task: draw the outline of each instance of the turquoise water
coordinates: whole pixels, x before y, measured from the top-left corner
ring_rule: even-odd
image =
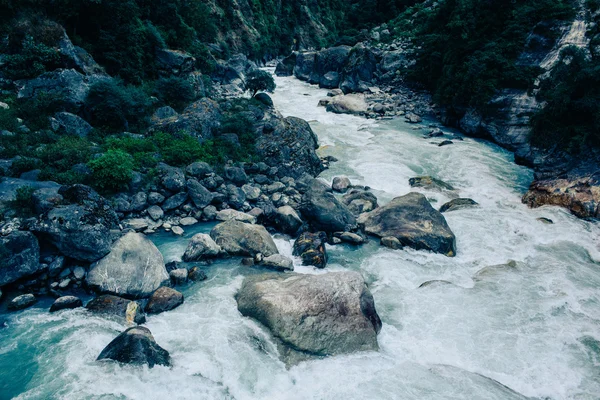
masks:
[[[48,314],[49,303],[5,316],[8,327],[0,330],[0,398],[39,399],[509,399],[600,399],[600,272],[599,225],[577,219],[558,207],[530,210],[519,201],[532,177],[531,170],[515,165],[511,154],[493,145],[471,139],[441,148],[422,138],[423,130],[398,120],[377,122],[345,115],[332,115],[315,105],[327,92],[290,78],[277,78],[278,91],[272,97],[281,113],[307,119],[322,141],[321,155],[335,155],[340,161],[321,175],[328,183],[335,175],[347,174],[355,184],[370,185],[383,203],[410,191],[408,178],[419,175],[432,175],[453,184],[463,197],[471,197],[482,206],[445,214],[457,238],[458,255],[454,258],[413,250],[397,251],[381,248],[373,241],[362,247],[331,246],[329,270],[360,270],[370,286],[384,326],[378,338],[381,350],[305,362],[286,370],[268,331],[252,320],[240,316],[233,297],[245,276],[260,270],[242,266],[234,258],[203,267],[209,280],[184,287],[185,304],[171,312],[149,317],[147,324],[159,344],[171,353],[174,366],[149,368],[95,362],[97,355],[125,326],[90,315],[84,309]],[[192,233],[210,231],[211,225],[200,225],[179,238],[166,233],[152,236],[168,261],[180,258]],[[280,235],[275,241],[281,253],[291,255],[291,240]],[[442,193],[424,192],[436,207],[448,200]],[[326,273],[297,265],[298,273]],[[506,263],[515,259],[516,267],[485,268]],[[538,217],[552,218],[554,225],[541,224]],[[421,287],[425,281],[440,281]]]

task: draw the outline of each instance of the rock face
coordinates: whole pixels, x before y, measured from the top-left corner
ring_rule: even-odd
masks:
[[[338,201],[336,197],[330,192],[330,189],[319,181],[313,179],[302,198],[302,202],[300,206],[300,211],[307,221],[317,230],[321,230],[327,232],[348,231],[353,230],[356,226],[356,220],[354,216],[346,206]]]
[[[87,282],[89,286],[101,292],[114,294],[131,298],[140,298],[147,297],[159,287],[168,283],[169,278],[162,255],[153,243],[142,234],[136,233],[128,233],[113,244],[109,254],[94,265],[92,267],[87,277]]]
[[[136,364],[148,364],[151,368],[155,365],[159,365],[170,366],[170,356],[168,352],[157,344],[149,329],[142,327],[132,327],[123,332],[107,345],[96,360],[110,359],[121,363]]]
[[[309,232],[303,232],[296,240],[293,247],[293,255],[298,256],[302,258],[303,265],[311,265],[320,268],[325,268],[328,259],[325,245],[327,238],[326,232],[311,233]]]
[[[83,303],[80,299],[74,296],[63,296],[55,300],[50,309],[50,312],[56,312],[65,309],[72,309],[82,307]]]
[[[183,261],[189,262],[194,261],[199,261],[205,259],[214,258],[221,254],[222,250],[209,235],[200,233],[192,237],[187,247],[183,256]]]
[[[348,46],[338,46],[336,47],[328,48],[316,53],[314,61],[314,68],[308,82],[318,84],[322,88],[326,88],[330,89],[339,87],[343,70],[348,60],[351,48]]]
[[[344,93],[357,92],[366,92],[373,81],[376,73],[378,60],[376,55],[372,49],[360,43],[353,47],[343,71],[345,79],[341,82],[340,87]]]
[[[573,214],[581,218],[600,218],[600,184],[591,180],[589,176],[586,177],[578,179],[551,179],[538,181],[534,181],[523,198],[523,202],[529,206],[535,208],[545,205],[555,205],[568,208]]]
[[[124,320],[129,324],[141,324],[145,322],[146,318],[138,302],[129,300],[113,295],[102,295],[93,299],[86,305],[86,309],[94,313],[105,315],[111,315]]]
[[[336,272],[320,275],[290,274],[280,275],[268,274],[246,277],[236,297],[239,311],[244,315],[255,319],[264,325],[286,345],[297,351],[310,355],[322,356],[378,349],[377,335],[382,325],[375,308],[374,300],[361,275],[356,272]]]
[[[29,232],[16,231],[6,236],[0,238],[0,243],[5,251],[0,262],[0,287],[16,281],[21,278],[32,274],[38,272],[41,268],[39,261],[40,253],[39,245],[35,236]]]
[[[364,226],[365,232],[380,238],[393,237],[399,240],[401,244],[419,250],[428,250],[451,257],[456,255],[456,248],[455,237],[442,214],[435,210],[423,195],[418,193],[411,193],[394,199],[388,204],[369,213],[362,214],[358,219],[358,223]]]
[[[247,224],[239,221],[232,220],[220,224],[214,227],[210,233],[211,238],[224,250],[231,255],[246,256],[254,256],[259,253],[266,257],[270,256],[274,254],[278,254],[278,250],[271,236],[263,226]]]
[[[164,286],[157,289],[151,296],[144,310],[149,314],[156,314],[172,310],[177,307],[184,303],[184,297],[181,293],[174,289]]]

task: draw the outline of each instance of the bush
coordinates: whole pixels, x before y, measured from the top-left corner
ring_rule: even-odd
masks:
[[[36,189],[31,186],[22,186],[17,188],[15,200],[12,203],[11,208],[18,212],[21,215],[32,215],[34,212],[34,207],[33,194]]]
[[[264,91],[272,93],[276,87],[273,77],[268,72],[260,70],[254,70],[248,74],[245,85],[245,90],[251,92],[253,97],[260,91]]]
[[[155,94],[161,101],[180,112],[190,103],[197,99],[195,91],[190,81],[184,78],[176,77],[169,77],[167,78],[161,78],[156,81],[155,88]]]
[[[115,191],[120,189],[127,185],[132,178],[134,165],[132,157],[128,154],[120,150],[109,150],[101,156],[89,162],[88,165],[93,171],[93,185],[102,190]]]
[[[206,150],[205,146],[199,143],[198,139],[185,133],[174,135],[160,132],[155,134],[152,138],[153,143],[157,146],[162,156],[162,158],[167,164],[177,166],[184,166],[196,161],[205,161],[210,163],[214,163],[214,158]]]
[[[14,80],[34,78],[49,70],[53,70],[59,67],[61,59],[57,50],[40,42],[36,42],[31,36],[27,35],[22,43],[22,48],[15,54],[6,55],[4,59],[5,63],[3,70],[7,77]]]

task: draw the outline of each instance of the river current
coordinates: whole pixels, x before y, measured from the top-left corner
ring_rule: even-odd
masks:
[[[159,344],[170,352],[174,366],[149,368],[94,361],[100,352],[125,326],[78,309],[48,314],[49,300],[24,311],[1,316],[8,326],[0,330],[0,399],[420,399],[600,399],[600,229],[597,223],[582,221],[557,206],[530,210],[520,200],[532,178],[532,171],[516,165],[510,153],[490,143],[467,138],[450,146],[438,147],[435,139],[422,139],[427,127],[407,124],[401,120],[378,121],[328,113],[316,104],[327,92],[291,78],[276,78],[275,105],[283,115],[300,117],[309,121],[321,144],[320,154],[340,159],[320,176],[329,183],[336,175],[347,175],[354,184],[371,186],[381,204],[410,191],[408,178],[428,174],[452,184],[462,197],[471,197],[481,206],[444,214],[457,239],[458,256],[451,258],[422,251],[385,249],[374,240],[361,247],[343,246],[329,247],[330,263],[324,272],[301,266],[295,259],[297,273],[320,273],[337,270],[360,270],[370,286],[383,327],[378,339],[381,350],[307,361],[287,370],[267,329],[239,314],[233,297],[248,270],[236,260],[221,261],[205,268],[209,280],[184,287],[185,304],[170,312],[148,317],[147,325]],[[211,225],[204,224],[188,229],[183,239],[163,232],[152,237],[168,261],[179,260],[192,234],[211,230]],[[450,199],[442,193],[422,191],[436,208]],[[275,241],[281,253],[291,256],[291,239],[279,235]],[[540,223],[539,217],[550,218],[555,224]]]

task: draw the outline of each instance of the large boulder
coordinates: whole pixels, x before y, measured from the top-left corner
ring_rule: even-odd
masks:
[[[57,298],[50,308],[49,312],[56,312],[65,309],[72,309],[82,307],[83,303],[78,297],[72,296],[63,296],[58,298]]]
[[[315,60],[316,52],[304,52],[302,53],[298,53],[296,57],[296,64],[293,71],[295,77],[300,80],[307,81],[309,80],[314,69]]]
[[[327,111],[339,114],[346,114],[361,115],[367,113],[368,106],[364,98],[362,95],[354,94],[349,94],[347,95],[335,96],[328,101],[326,107]]]
[[[30,307],[36,303],[37,303],[37,298],[32,294],[24,294],[19,296],[18,296],[13,299],[9,302],[7,306],[8,310],[16,311],[24,309]]]
[[[303,265],[311,265],[320,268],[325,268],[328,260],[326,246],[327,236],[325,232],[309,233],[311,232],[304,232],[295,240],[293,247],[293,255],[301,257]]]
[[[441,213],[459,210],[462,209],[475,207],[479,204],[473,200],[469,198],[458,198],[450,201],[442,205],[439,210]]]
[[[155,365],[159,365],[170,366],[170,356],[168,352],[157,344],[149,329],[140,326],[130,328],[119,335],[104,348],[96,360],[110,359],[121,363],[136,364],[146,364],[151,368]]]
[[[188,53],[178,50],[164,49],[158,48],[156,51],[156,60],[160,73],[168,76],[171,75],[181,75],[192,72],[194,70],[196,59]]]
[[[138,302],[111,295],[101,295],[91,300],[86,306],[86,309],[95,314],[110,316],[115,317],[121,321],[125,321],[128,325],[137,324],[141,324],[145,322],[146,318],[141,306]]]
[[[172,310],[183,304],[184,300],[183,294],[176,290],[169,287],[163,287],[165,286],[159,288],[151,295],[147,304],[146,303],[145,311],[149,314],[156,314]]]
[[[38,241],[34,235],[30,232],[20,231],[15,231],[6,236],[0,238],[0,251],[2,252],[0,262],[0,287],[18,280],[22,278],[33,274],[41,270],[41,266],[39,262],[40,252]]]
[[[278,76],[292,76],[294,72],[294,68],[296,64],[297,53],[293,51],[293,53],[283,59],[277,63],[275,73]]]
[[[196,137],[201,141],[213,138],[213,129],[220,127],[221,112],[218,104],[213,100],[207,98],[203,98],[191,104],[180,114],[159,120],[154,122],[152,126],[149,128],[149,132],[166,132],[176,135],[183,131]]]
[[[362,214],[358,219],[358,223],[364,227],[366,233],[382,238],[397,238],[401,244],[419,250],[428,250],[451,257],[456,255],[456,240],[443,215],[433,208],[423,195],[415,192],[393,199],[390,203],[371,212]]]
[[[356,220],[354,216],[347,207],[343,204],[331,193],[331,189],[324,184],[317,180],[313,180],[302,197],[302,202],[300,206],[300,211],[307,221],[317,230],[328,232],[350,231],[356,228]]]
[[[239,221],[231,220],[214,227],[210,233],[212,238],[223,250],[232,255],[247,256],[254,256],[260,253],[266,257],[274,254],[278,254],[278,250],[271,236],[263,226],[248,224]]]
[[[57,132],[62,134],[79,136],[80,137],[86,137],[94,128],[86,121],[80,117],[74,114],[67,112],[58,112],[54,117],[56,124]]]
[[[254,318],[264,325],[289,348],[307,355],[325,356],[360,351],[378,350],[377,335],[382,325],[375,308],[374,300],[361,275],[356,272],[336,272],[320,275],[296,274],[266,274],[246,277],[236,296],[238,308],[242,315]]]
[[[321,88],[337,88],[340,83],[340,78],[343,70],[348,60],[351,48],[348,46],[338,46],[325,49],[318,52],[315,56],[314,69],[311,83],[318,83]]]
[[[530,207],[535,208],[547,205],[552,205],[564,207],[568,209],[575,215],[581,218],[600,218],[600,182],[597,177],[587,176],[566,179],[560,178],[555,179],[537,180],[532,183],[528,191],[521,200]]]
[[[289,234],[294,234],[299,230],[303,223],[302,219],[300,217],[296,211],[290,206],[287,205],[277,208],[273,217],[275,225],[281,232]]]
[[[201,209],[207,206],[212,202],[214,195],[194,178],[187,180],[187,188],[189,196],[196,207],[201,208]]]
[[[186,249],[182,259],[187,262],[198,261],[206,259],[218,257],[222,252],[221,248],[208,234],[198,233],[191,238]]]
[[[351,51],[348,60],[344,69],[344,79],[340,85],[340,89],[345,93],[360,92],[367,92],[375,77],[378,63],[378,58],[373,49],[359,42]]]
[[[130,298],[142,298],[147,297],[159,287],[169,283],[169,276],[166,270],[163,256],[155,245],[142,234],[129,232],[114,243],[108,255],[93,265],[87,276],[87,284],[101,293],[109,293]]]

